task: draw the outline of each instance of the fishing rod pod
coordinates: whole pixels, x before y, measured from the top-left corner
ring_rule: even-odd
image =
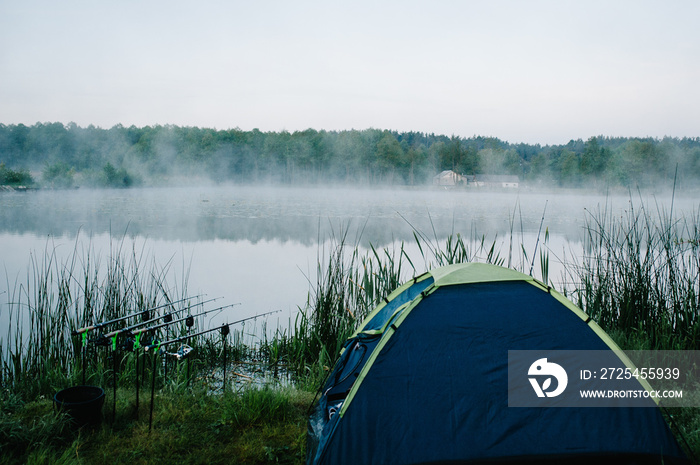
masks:
[[[127,337],[119,347],[123,350],[131,352],[135,348],[139,348],[143,346],[140,342],[137,346],[135,339],[147,332],[152,331],[183,321],[192,320],[192,325],[194,322],[194,317],[201,316],[215,311],[219,311],[240,304],[236,303],[225,306],[219,307],[201,312],[174,320],[170,319],[170,321],[149,327],[140,329],[133,331],[135,325],[137,327],[143,326],[142,324],[134,325],[118,330],[113,331],[109,333],[100,335],[94,339],[90,340],[91,344],[104,347],[112,345],[115,349],[117,344],[115,339],[121,335],[126,335]]]
[[[130,336],[119,345],[122,350],[131,351],[142,346],[139,342],[137,346],[135,338],[149,331],[156,330],[171,324],[191,319],[194,324],[194,317],[203,315],[215,311],[224,309],[240,303],[230,305],[219,307],[178,319],[156,325],[133,332],[134,327],[139,327],[144,325],[139,324],[113,331],[106,334],[101,334],[94,338],[89,340],[85,340],[86,343],[93,344],[97,346],[106,347],[112,345],[116,350],[116,342],[115,338],[123,334]],[[147,321],[150,322],[161,318],[160,317]],[[87,336],[84,332],[83,337]]]

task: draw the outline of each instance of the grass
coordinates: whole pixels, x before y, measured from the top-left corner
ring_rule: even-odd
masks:
[[[96,430],[71,431],[65,419],[55,414],[50,401],[44,399],[26,404],[15,405],[8,415],[4,406],[0,420],[0,442],[3,452],[0,464],[38,463],[123,463],[146,464],[153,463],[212,464],[237,462],[242,463],[303,463],[308,404],[312,401],[312,393],[290,389],[247,389],[240,393],[228,391],[225,395],[212,396],[200,389],[185,391],[162,390],[158,395],[155,406],[153,427],[149,430],[147,405],[142,407],[141,421],[119,421],[113,424],[106,421]],[[119,391],[119,418],[124,418],[133,408],[133,400],[128,392]]]

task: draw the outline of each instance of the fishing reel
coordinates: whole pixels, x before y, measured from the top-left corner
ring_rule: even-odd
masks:
[[[186,344],[184,344],[179,347],[177,351],[173,353],[169,352],[165,352],[166,355],[173,357],[177,360],[180,360],[186,358],[194,349],[190,346]]]
[[[120,348],[124,351],[129,352],[133,352],[134,350],[135,342],[133,337],[128,337],[123,340],[121,346],[120,344]]]

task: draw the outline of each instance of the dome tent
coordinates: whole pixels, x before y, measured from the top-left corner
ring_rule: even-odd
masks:
[[[310,415],[307,448],[307,464],[520,463],[590,463],[689,463],[670,431],[658,407],[509,407],[509,350],[539,350],[606,351],[618,358],[617,346],[590,318],[562,295],[529,276],[513,270],[487,264],[469,263],[436,268],[399,287],[374,309],[345,344],[341,356],[333,368]],[[630,362],[616,358],[622,366]]]

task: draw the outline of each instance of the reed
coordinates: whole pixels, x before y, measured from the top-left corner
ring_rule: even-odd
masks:
[[[89,362],[85,368],[87,382],[97,382],[112,365],[107,360],[109,350],[88,346],[89,357],[83,357],[83,339],[72,335],[76,329],[102,321],[126,315],[153,306],[157,303],[180,300],[177,289],[173,290],[167,283],[168,266],[163,268],[154,263],[148,272],[142,272],[146,255],[143,250],[127,249],[124,240],[112,240],[107,262],[103,267],[100,255],[89,245],[84,248],[77,237],[73,249],[64,259],[59,259],[58,246],[49,240],[42,255],[31,254],[26,281],[14,283],[7,307],[8,323],[5,340],[0,349],[0,379],[2,386],[21,393],[28,398],[52,394],[57,388],[71,383],[80,385],[83,369],[83,358]],[[120,359],[119,365],[127,366],[126,359]]]
[[[654,212],[643,204],[637,205],[631,199],[629,207],[623,216],[614,215],[611,209],[604,207],[588,214],[585,230],[583,260],[571,265],[581,284],[574,292],[578,305],[605,329],[628,341],[636,340],[635,345],[643,344],[647,349],[700,349],[698,318],[700,305],[700,212],[693,213],[690,217],[675,217],[672,210],[667,210],[657,205]]]

